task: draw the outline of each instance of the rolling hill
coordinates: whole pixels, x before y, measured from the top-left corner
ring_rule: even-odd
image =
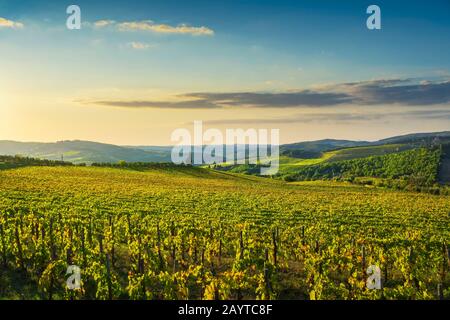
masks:
[[[329,139],[280,145],[280,163],[282,172],[289,172],[303,166],[316,165],[323,162],[331,162],[391,154],[425,146],[444,144],[450,141],[450,131],[431,133],[419,133],[393,137],[373,142]],[[73,141],[61,141],[54,143],[20,142],[10,141],[0,141],[0,155],[7,155],[11,156],[18,155],[40,159],[57,160],[64,160],[75,164],[84,163],[115,163],[119,161],[134,162],[171,162],[171,146],[120,146],[95,142],[75,140]],[[237,166],[225,164],[220,169],[231,170],[239,172],[246,172],[246,165]]]
[[[74,140],[76,141],[61,141],[54,143],[19,142],[11,141],[0,141],[0,155],[15,155],[52,160],[59,160],[63,159],[76,164],[80,163],[107,162],[115,163],[122,160],[129,162],[166,162],[170,161],[170,150],[159,147],[148,147],[144,150],[139,148],[125,147],[108,144],[86,141]]]
[[[280,165],[277,177],[292,181],[338,179],[353,180],[357,177],[365,177],[395,179],[400,179],[411,185],[431,186],[435,183],[446,184],[450,183],[450,132],[412,134],[389,138],[373,142],[340,140],[324,140],[280,146]],[[215,168],[236,173],[257,174],[260,170],[260,166],[248,164],[242,165],[233,165],[225,164]],[[423,156],[424,152],[429,156]]]
[[[299,143],[287,144],[280,146],[280,154],[296,158],[316,158],[321,156],[323,152],[343,148],[371,145],[371,142],[363,141],[340,140],[328,139],[323,140],[302,142]]]
[[[444,132],[422,133],[417,133],[398,136],[380,140],[372,143],[372,145],[383,144],[400,144],[398,143],[406,144],[404,143],[411,144],[422,145],[435,144],[439,144],[445,142],[450,142],[450,131],[442,131]]]

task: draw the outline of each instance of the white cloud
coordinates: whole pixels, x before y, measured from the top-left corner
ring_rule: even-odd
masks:
[[[188,34],[198,36],[210,36],[214,35],[214,31],[207,27],[202,26],[198,27],[189,26],[185,24],[181,24],[177,26],[172,26],[165,24],[155,24],[153,21],[147,20],[145,21],[141,21],[123,22],[118,24],[119,30],[124,31],[149,31],[157,33],[172,34]]]
[[[94,26],[97,28],[101,28],[113,25],[115,24],[115,21],[113,20],[99,20],[94,23]]]
[[[129,43],[128,42],[127,46],[133,49],[140,50],[144,50],[155,47],[157,46],[155,44],[151,44],[140,42],[136,42],[134,41]]]
[[[24,25],[23,23],[10,20],[9,20],[5,18],[0,17],[0,28],[7,28],[16,29],[20,29],[24,27]]]
[[[118,30],[123,31],[147,31],[156,33],[167,34],[188,34],[196,36],[214,36],[214,31],[209,28],[204,26],[198,27],[190,26],[186,24],[181,24],[176,26],[172,26],[167,24],[157,24],[150,20],[138,21],[120,22],[120,23],[113,20],[103,19],[105,20],[99,20],[93,23],[94,28],[103,28],[111,26],[115,26]]]

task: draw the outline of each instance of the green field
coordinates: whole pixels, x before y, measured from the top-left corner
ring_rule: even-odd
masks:
[[[445,297],[450,298],[447,247],[450,237],[450,197],[363,187],[340,182],[288,182],[199,168],[156,165],[145,170],[81,167],[28,167],[0,170],[0,299],[214,299],[437,299],[437,286],[442,283]],[[69,263],[81,266],[82,288],[78,291],[66,290],[65,273]],[[371,265],[379,266],[383,279],[383,290],[366,289],[366,268]]]
[[[333,151],[330,151],[326,153],[328,155],[327,160],[332,161],[338,161],[355,159],[368,157],[371,156],[378,156],[396,153],[414,148],[414,145],[402,144],[387,144],[389,145],[371,146],[357,147],[341,149]]]

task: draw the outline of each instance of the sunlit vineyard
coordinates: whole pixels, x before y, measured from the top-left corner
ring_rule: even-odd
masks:
[[[334,182],[306,182],[289,184],[283,181],[232,174],[197,168],[171,166],[144,170],[71,167],[28,167],[0,171],[0,298],[7,299],[419,299],[450,299],[449,251],[450,235],[450,197],[366,187]],[[69,290],[66,285],[66,271],[69,264],[81,267],[81,290]],[[380,266],[382,278],[382,290],[371,290],[366,287],[367,269],[371,265]]]

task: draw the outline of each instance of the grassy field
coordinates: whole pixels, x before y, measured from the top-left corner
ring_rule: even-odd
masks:
[[[328,161],[335,161],[348,160],[368,157],[371,156],[377,156],[395,153],[411,149],[416,146],[405,144],[387,144],[389,145],[371,146],[359,147],[347,148],[328,152]]]
[[[333,182],[308,182],[288,184],[282,181],[197,168],[179,167],[138,171],[126,169],[67,167],[27,167],[0,171],[0,230],[2,234],[1,252],[0,298],[63,299],[69,298],[82,299],[215,299],[249,298],[254,299],[361,299],[398,298],[437,299],[436,286],[441,282],[448,289],[447,257],[442,248],[450,238],[450,197],[392,191]],[[74,292],[65,289],[64,275],[67,264],[76,264],[82,267],[83,290]],[[365,268],[372,264],[380,266],[384,279],[384,290],[369,290],[365,288]]]

